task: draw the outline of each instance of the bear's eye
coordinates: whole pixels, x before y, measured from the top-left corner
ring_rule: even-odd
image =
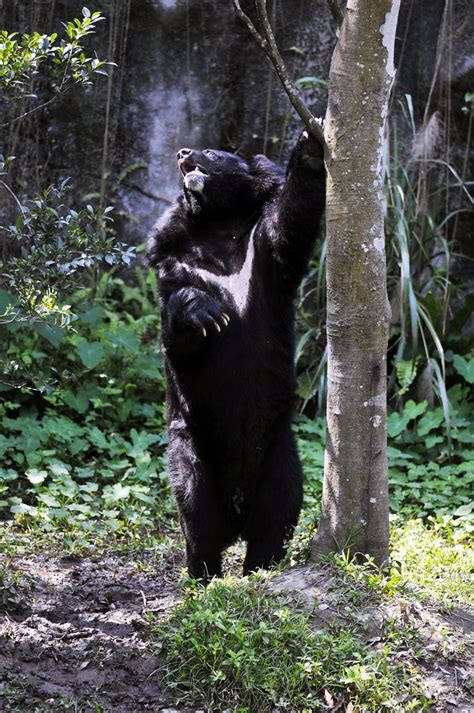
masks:
[[[212,160],[215,160],[217,157],[216,153],[214,151],[207,149],[202,152],[206,155],[206,156]]]

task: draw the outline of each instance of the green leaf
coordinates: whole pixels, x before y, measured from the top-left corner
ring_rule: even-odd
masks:
[[[403,415],[396,412],[390,414],[387,420],[387,425],[388,435],[393,438],[401,434],[406,428],[409,422],[415,419],[425,411],[427,407],[427,401],[425,400],[417,404],[413,400],[409,400],[405,405]]]
[[[453,363],[454,367],[459,374],[470,384],[474,384],[474,357],[471,357],[467,360],[459,355],[455,354],[453,357]]]
[[[25,474],[30,483],[34,484],[34,485],[42,483],[46,479],[47,475],[47,470],[38,470],[34,468],[27,470]]]
[[[426,400],[421,401],[418,405],[413,400],[409,400],[405,405],[404,410],[404,415],[408,420],[408,422],[417,418],[417,417],[425,412],[428,404]]]
[[[10,512],[18,514],[29,514],[33,516],[37,514],[37,508],[29,505],[20,501],[10,506]]]
[[[110,445],[110,441],[106,437],[104,434],[98,427],[94,426],[90,431],[88,435],[91,442],[98,448],[102,450],[109,449]]]
[[[400,396],[406,393],[416,377],[418,366],[420,359],[419,357],[414,360],[402,361],[397,361],[395,365],[398,380],[401,387],[399,391]]]
[[[289,50],[302,57],[306,56],[305,55],[304,51],[299,47],[294,45],[290,47]]]
[[[313,89],[317,88],[326,87],[328,83],[327,81],[321,78],[314,76],[306,76],[300,78],[295,81],[296,86],[305,89]]]
[[[76,411],[80,414],[84,414],[87,410],[89,405],[89,396],[87,391],[82,390],[75,394],[69,391],[65,391],[62,395],[63,401],[71,408]]]
[[[408,420],[404,414],[400,415],[398,412],[394,412],[388,416],[387,421],[387,432],[390,437],[394,438],[404,431],[408,423]]]
[[[128,498],[130,491],[130,486],[124,486],[120,483],[116,483],[111,486],[106,486],[103,491],[103,495],[105,500],[112,501],[116,501]]]
[[[78,317],[80,321],[86,324],[96,324],[100,319],[104,310],[99,306],[97,305],[79,314]]]
[[[63,328],[56,325],[50,325],[46,323],[36,322],[33,326],[36,332],[48,341],[55,347],[58,347],[62,341],[65,335],[65,331]]]
[[[438,436],[434,435],[436,436],[428,436],[426,440],[426,445],[427,449],[431,449],[432,448],[436,445],[443,443],[444,439],[442,436]]]
[[[6,470],[2,469],[0,469],[0,482],[3,481],[8,481],[15,480],[18,478],[18,474],[15,470],[11,469]]]
[[[436,410],[426,412],[419,421],[417,428],[417,432],[419,436],[423,436],[435,428],[438,428],[442,423],[444,419],[444,415],[441,408],[434,409]]]
[[[123,348],[132,353],[138,353],[139,349],[139,342],[135,334],[131,330],[122,328],[114,332],[109,331],[105,334],[110,341],[114,346]]]
[[[91,369],[95,368],[101,360],[104,354],[102,345],[98,342],[89,342],[83,338],[76,347],[76,350],[82,362],[86,368]]]
[[[13,295],[2,289],[0,289],[0,316],[5,313],[9,306],[16,304],[18,301],[17,297]]]
[[[50,471],[53,475],[57,477],[61,477],[68,476],[70,468],[71,467],[59,461],[50,463],[48,467]]]
[[[452,514],[458,517],[463,517],[471,514],[474,508],[474,503],[471,503],[458,507]]]
[[[54,497],[46,493],[43,493],[39,494],[38,499],[42,501],[43,503],[49,507],[57,508],[61,508],[61,503]]]

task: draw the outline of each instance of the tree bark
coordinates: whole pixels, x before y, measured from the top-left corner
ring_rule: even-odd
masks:
[[[312,543],[312,558],[344,548],[372,556],[378,566],[388,561],[388,476],[386,434],[386,354],[390,309],[387,297],[383,205],[383,144],[389,94],[394,75],[393,50],[400,0],[348,0],[338,42],[332,59],[329,81],[329,99],[325,128],[327,148],[327,317],[328,365],[327,440],[321,517],[318,532]]]

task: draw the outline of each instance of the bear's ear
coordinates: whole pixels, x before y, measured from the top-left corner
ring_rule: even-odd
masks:
[[[278,165],[274,163],[263,154],[259,154],[254,157],[250,163],[250,174],[253,178],[254,188],[258,197],[262,200],[268,200],[272,198],[285,181],[285,172]]]

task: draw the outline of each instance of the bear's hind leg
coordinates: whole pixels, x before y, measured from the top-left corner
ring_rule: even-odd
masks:
[[[206,552],[195,545],[195,543],[186,543],[186,558],[189,577],[207,582],[214,577],[222,577],[221,563],[222,557],[222,552],[220,548],[210,549]]]
[[[189,462],[184,463],[182,458],[179,477],[172,475],[173,487],[179,511],[181,526],[186,544],[186,557],[189,576],[207,582],[213,577],[218,577],[222,576],[221,561],[223,550],[237,539],[238,531],[224,514],[222,505],[216,493],[211,480],[202,464],[197,465],[196,460],[191,458]],[[173,462],[175,469],[177,464]]]
[[[181,524],[186,544],[186,558],[189,576],[207,582],[214,577],[222,577],[221,563],[222,555],[225,548],[237,537],[231,533],[223,518],[218,502],[208,494],[204,495],[201,487],[197,487],[198,493],[194,500],[193,507],[184,512],[182,508],[180,514]]]
[[[253,503],[251,515],[245,527],[244,537],[247,541],[247,552],[244,564],[244,574],[248,574],[259,568],[268,569],[271,565],[279,563],[285,554],[285,543],[291,538],[301,509],[303,492],[302,487],[303,476],[293,435],[289,424],[277,430],[272,444],[269,448],[263,466],[262,478]]]

